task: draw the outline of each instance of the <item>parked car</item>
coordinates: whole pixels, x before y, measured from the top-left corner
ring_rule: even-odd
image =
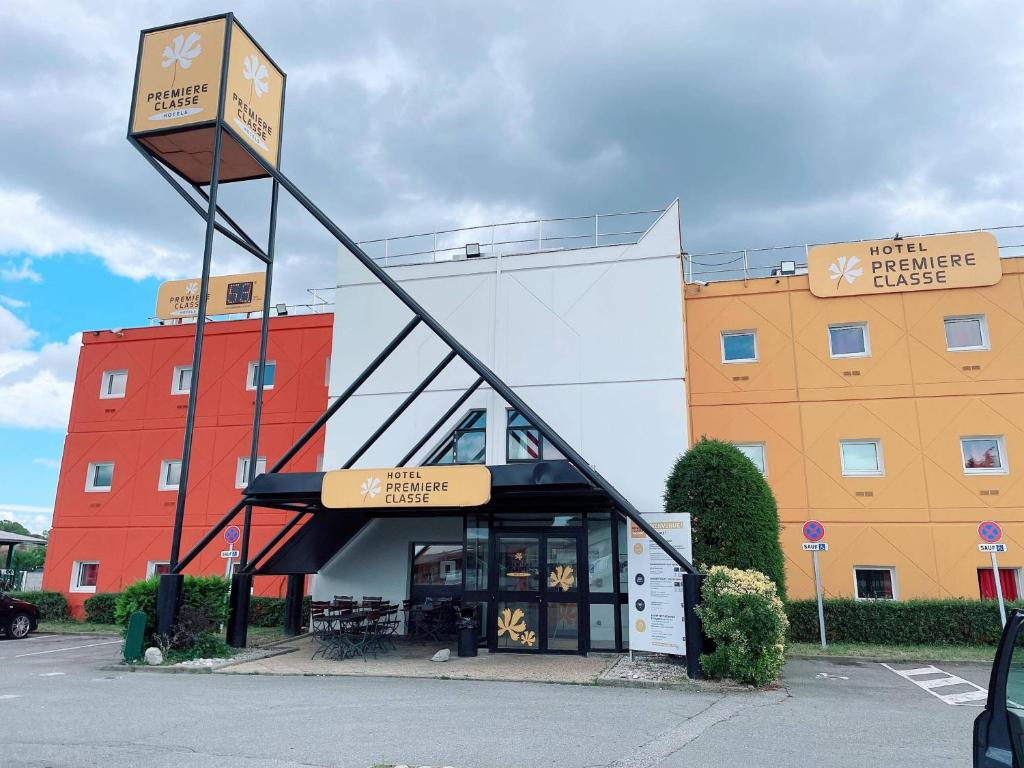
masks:
[[[0,633],[8,638],[19,639],[26,637],[29,633],[36,630],[38,625],[39,608],[30,602],[10,597],[0,591]]]

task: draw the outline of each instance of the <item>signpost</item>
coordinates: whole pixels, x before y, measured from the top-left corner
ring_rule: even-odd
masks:
[[[224,530],[223,537],[227,545],[227,549],[221,551],[220,556],[226,560],[226,567],[225,578],[231,579],[234,560],[240,556],[239,552],[232,547],[239,540],[241,533],[237,525],[231,525]]]
[[[982,521],[978,527],[978,533],[983,542],[977,546],[980,552],[986,552],[990,554],[992,569],[1002,626],[1006,625],[1006,616],[1004,600],[996,556],[996,552],[1004,552],[1008,549],[1005,544],[999,543],[1002,537],[1002,530],[1000,525],[992,521]]]
[[[823,541],[825,530],[823,524],[815,520],[808,520],[803,525],[802,532],[806,541],[803,545],[803,550],[812,552],[812,559],[818,610],[820,642],[823,649],[827,648],[823,606],[823,601],[819,562],[819,552],[828,550],[827,544]]]
[[[634,650],[681,655],[686,655],[683,573],[681,567],[677,564],[634,523],[629,524],[628,543],[629,646],[631,655]],[[687,559],[692,557],[691,523],[689,514],[677,513],[644,514],[644,519]]]

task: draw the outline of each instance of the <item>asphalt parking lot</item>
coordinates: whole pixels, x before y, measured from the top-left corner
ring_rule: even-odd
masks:
[[[282,677],[111,671],[120,651],[119,638],[90,635],[35,636],[23,641],[0,641],[0,720],[4,725],[2,765],[17,768],[105,766],[289,768],[308,765],[365,768],[381,763],[479,768],[523,766],[638,768],[698,766],[913,766],[970,765],[971,720],[981,711],[980,702],[952,705],[896,671],[923,669],[925,665],[793,660],[787,666],[783,688],[765,692],[730,692],[708,687],[687,691],[566,685],[345,677]],[[922,677],[955,676],[954,692],[988,684],[986,665],[939,665]]]

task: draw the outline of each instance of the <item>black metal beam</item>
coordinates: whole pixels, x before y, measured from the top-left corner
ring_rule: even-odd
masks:
[[[300,511],[294,515],[291,519],[249,562],[243,571],[247,573],[252,572],[256,566],[306,515],[311,513],[308,511]]]
[[[248,502],[248,497],[243,497],[240,501],[235,504],[193,547],[184,557],[180,559],[176,565],[171,565],[170,573],[180,573],[212,540],[216,535],[226,527],[237,514]]]
[[[483,378],[477,378],[475,382],[470,386],[434,424],[421,438],[396,466],[400,467],[404,467],[415,455],[433,436],[458,410],[481,385],[484,382]]]
[[[343,466],[344,469],[351,468],[355,463],[380,437],[436,378],[456,356],[455,351],[450,351],[445,357],[403,401],[351,457]]]
[[[218,214],[235,232],[240,237],[253,248],[259,249],[260,247],[250,235],[218,204],[217,209]],[[208,201],[208,194],[198,184],[192,183],[191,186],[198,194]],[[270,228],[274,229],[276,225],[275,222],[276,214],[272,207]],[[268,249],[266,253],[268,260],[272,260],[272,249]],[[272,190],[272,198],[275,193]],[[272,234],[269,239],[273,239]]]

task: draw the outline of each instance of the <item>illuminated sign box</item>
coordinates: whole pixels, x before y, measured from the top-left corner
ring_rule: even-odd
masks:
[[[210,183],[215,127],[219,119],[226,130],[222,147],[220,180],[225,182],[264,177],[270,175],[250,152],[275,169],[279,165],[284,96],[286,76],[230,14],[147,30],[141,32],[129,133],[157,158],[190,181],[199,185]]]
[[[235,275],[210,277],[207,304],[207,315],[221,315],[262,311],[265,288],[265,273],[260,272]],[[156,309],[156,318],[166,320],[198,316],[200,278],[189,279],[165,282],[159,288]]]
[[[325,472],[320,499],[325,507],[337,509],[364,508],[407,508],[446,507],[451,508],[480,506],[489,502],[491,493],[491,476],[488,468],[481,465],[461,465],[400,468],[354,469]]]
[[[808,255],[809,288],[818,298],[995,285],[1001,279],[1002,273],[997,241],[990,232],[974,232],[962,234],[902,238],[898,240],[879,240],[818,246],[811,249]]]

